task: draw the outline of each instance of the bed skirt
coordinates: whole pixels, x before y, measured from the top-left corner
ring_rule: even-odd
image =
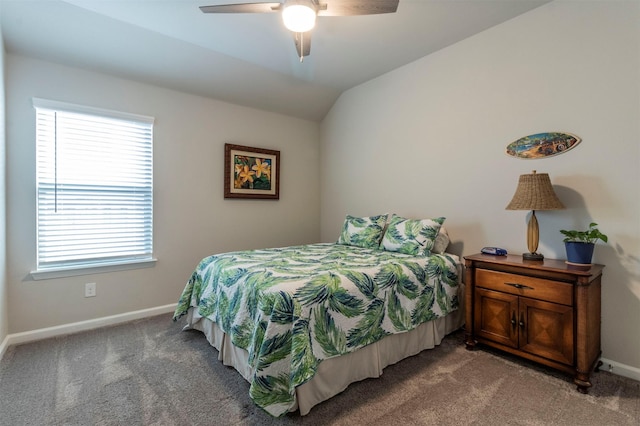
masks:
[[[307,415],[313,407],[345,390],[349,384],[369,378],[379,377],[386,366],[394,364],[405,358],[415,355],[426,349],[431,349],[440,344],[443,338],[448,334],[459,329],[464,323],[464,300],[460,300],[460,308],[447,316],[422,324],[409,332],[391,335],[351,353],[321,361],[314,377],[296,389],[296,404],[291,411],[299,410],[301,415]],[[248,363],[248,352],[233,345],[230,338],[213,321],[203,318],[193,319],[193,308],[190,308],[187,315],[187,324],[184,330],[193,329],[203,332],[210,344],[218,350],[218,359],[225,365],[233,367],[249,382],[253,374],[252,369]],[[464,289],[460,288],[459,294],[464,296]]]

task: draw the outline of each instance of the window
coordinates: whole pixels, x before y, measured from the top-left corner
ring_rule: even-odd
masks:
[[[49,271],[73,270],[114,265],[128,265],[152,261],[152,142],[153,118],[39,99],[33,99],[36,112],[37,238],[37,270],[32,275]]]

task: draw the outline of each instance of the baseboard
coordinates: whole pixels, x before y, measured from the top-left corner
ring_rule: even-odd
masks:
[[[640,381],[640,368],[633,367],[610,360],[604,358],[600,358],[603,364],[600,368],[600,370],[607,371],[612,373],[618,375]]]
[[[9,336],[8,334],[0,345],[0,359],[1,361],[9,345]]]
[[[11,345],[29,342],[79,332],[122,323],[134,320],[173,312],[176,308],[177,304],[170,304],[168,305],[151,308],[110,316],[78,322],[24,332],[11,334],[7,336],[0,347],[0,360],[7,348]]]

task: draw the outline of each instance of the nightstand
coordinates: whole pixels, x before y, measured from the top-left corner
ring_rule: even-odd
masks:
[[[465,342],[467,349],[475,349],[478,343],[493,347],[565,372],[573,375],[578,391],[586,394],[591,386],[590,377],[592,371],[600,366],[601,277],[604,266],[595,264],[584,267],[575,267],[562,260],[548,259],[541,261],[524,261],[520,255],[497,256],[481,254],[465,256],[466,308]]]

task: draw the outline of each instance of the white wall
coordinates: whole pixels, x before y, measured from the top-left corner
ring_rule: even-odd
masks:
[[[445,215],[456,253],[468,255],[487,245],[501,246],[513,253],[527,252],[525,231],[528,212],[504,210],[515,190],[519,175],[533,171],[549,173],[558,195],[568,209],[539,213],[541,252],[549,258],[565,258],[560,229],[586,226],[595,220],[610,239],[609,245],[597,245],[594,262],[605,264],[602,299],[602,343],[603,357],[640,370],[640,117],[640,3],[633,1],[556,1],[539,8],[344,93],[331,110],[321,127],[321,240],[335,241],[345,214],[367,215],[391,212],[417,218]],[[558,156],[535,160],[514,159],[504,153],[507,144],[523,136],[546,131],[564,131],[577,134],[584,140],[575,149]]]
[[[3,347],[3,343],[9,332],[8,305],[8,296],[6,246],[6,177],[6,154],[5,123],[5,87],[4,83],[5,77],[5,53],[1,28],[0,31],[0,358],[2,357]]]
[[[175,303],[191,273],[201,258],[214,253],[234,250],[317,242],[319,238],[319,125],[312,122],[256,110],[73,68],[9,54],[7,58],[7,235],[9,304],[9,333],[16,333]],[[29,272],[35,268],[36,257],[35,214],[35,134],[32,96],[146,115],[155,116],[154,139],[154,252],[159,262],[152,268],[32,282]],[[224,200],[223,195],[223,155],[225,142],[281,150],[280,200]],[[97,282],[97,298],[83,298],[85,282]]]

